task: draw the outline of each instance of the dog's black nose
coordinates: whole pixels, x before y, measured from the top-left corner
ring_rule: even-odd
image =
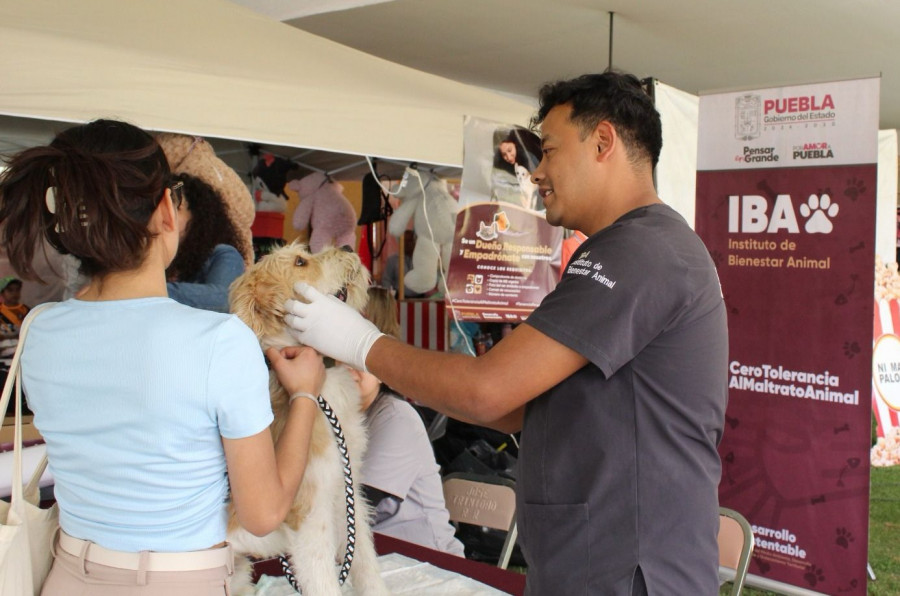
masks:
[[[354,250],[351,246],[347,245],[344,245],[340,247],[340,250],[347,252],[354,252]]]

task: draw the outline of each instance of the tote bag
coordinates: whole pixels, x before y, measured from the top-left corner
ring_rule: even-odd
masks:
[[[12,390],[15,385],[16,404],[12,493],[10,502],[0,501],[0,596],[38,596],[52,563],[51,544],[58,525],[58,509],[56,503],[49,509],[39,509],[39,481],[47,464],[46,456],[36,468],[27,486],[23,488],[22,479],[22,441],[21,366],[19,361],[26,337],[28,327],[38,312],[55,303],[46,303],[33,309],[22,325],[18,343],[0,401],[0,412],[6,412]]]

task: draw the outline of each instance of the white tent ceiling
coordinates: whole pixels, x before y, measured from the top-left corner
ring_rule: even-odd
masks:
[[[149,128],[201,133],[238,159],[234,165],[240,171],[249,160],[243,144],[222,139],[256,140],[285,156],[303,155],[303,160],[320,169],[347,167],[346,153],[377,155],[436,164],[461,162],[461,113],[512,122],[525,122],[536,91],[541,82],[604,69],[610,60],[610,10],[615,13],[612,28],[614,65],[642,76],[651,76],[686,92],[848,78],[882,73],[881,128],[900,128],[900,40],[895,30],[900,20],[900,2],[889,0],[791,0],[759,0],[751,4],[728,0],[237,0],[161,0],[156,2],[0,0],[0,113],[70,121],[106,115],[128,118]],[[49,130],[45,122],[0,116],[0,153],[42,140]],[[338,45],[295,31],[299,28],[344,45]],[[421,122],[434,117],[443,123],[430,129]],[[348,177],[359,177],[364,166],[347,171]],[[464,83],[460,85],[400,65]],[[425,143],[441,153],[420,150]],[[482,89],[492,89],[507,95],[503,98]],[[348,46],[372,54],[362,57]]]
[[[483,90],[385,61],[285,25],[224,0],[158,0],[151,2],[108,0],[55,1],[51,0],[0,0],[0,115],[5,115],[1,134],[13,148],[47,132],[42,120],[72,122],[108,116],[125,119],[151,130],[173,131],[254,142],[284,148],[283,153],[296,153],[296,148],[324,150],[326,154],[368,155],[429,164],[459,165],[462,160],[462,126],[464,114],[506,122],[528,123],[532,106]]]
[[[542,82],[605,69],[609,62],[610,11],[614,12],[613,27],[613,65],[642,77],[654,77],[669,85],[695,95],[704,91],[743,87],[761,87],[882,75],[880,129],[900,128],[900,3],[896,0],[756,0],[752,2],[733,0],[398,0],[380,2],[343,0],[334,12],[322,12],[329,0],[232,0],[250,6],[268,5],[275,18],[288,18],[291,25],[385,59],[462,82],[531,98]]]

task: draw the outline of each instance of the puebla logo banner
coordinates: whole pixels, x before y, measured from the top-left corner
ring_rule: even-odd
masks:
[[[729,402],[722,445],[721,503],[746,515],[757,537],[749,583],[788,584],[824,594],[866,594],[872,341],[879,78],[705,95],[700,97],[696,227],[716,263],[729,316]]]

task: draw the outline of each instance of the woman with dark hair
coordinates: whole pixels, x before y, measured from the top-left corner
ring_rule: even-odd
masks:
[[[255,336],[236,316],[191,309],[168,298],[165,273],[178,251],[180,184],[172,179],[163,150],[149,133],[123,122],[99,120],[62,131],[49,145],[28,149],[14,156],[0,178],[0,242],[21,278],[34,279],[33,255],[44,239],[60,252],[75,255],[88,282],[75,297],[35,314],[22,353],[23,389],[47,448],[60,514],[54,564],[41,592],[45,596],[77,594],[163,596],[225,595],[234,559],[225,540],[229,494],[240,525],[257,535],[268,534],[283,521],[305,471],[312,424],[319,409],[311,399],[294,399],[283,434],[275,446],[268,428],[272,421],[266,364]],[[322,357],[309,348],[288,347],[265,352],[279,380],[291,394],[318,394],[325,379]]]
[[[540,142],[534,133],[525,129],[517,128],[511,130],[497,143],[494,159],[492,181],[494,199],[514,203],[531,210],[540,209],[540,199],[536,186],[531,180],[531,173],[537,166],[540,160]]]
[[[178,210],[180,230],[179,251],[166,272],[169,280],[167,287],[170,298],[188,306],[221,312],[228,312],[228,291],[230,284],[245,271],[244,259],[238,250],[239,242],[236,227],[228,215],[224,201],[213,188],[197,177],[187,174],[175,174],[172,179],[183,183],[184,198]]]

